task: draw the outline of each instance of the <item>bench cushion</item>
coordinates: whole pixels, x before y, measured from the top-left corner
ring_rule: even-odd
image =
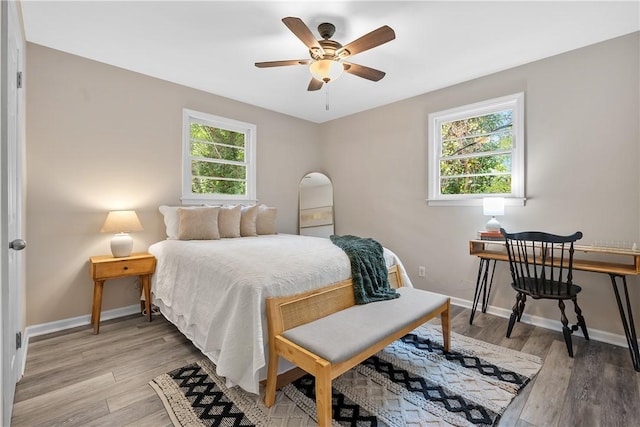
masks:
[[[339,363],[352,357],[393,334],[421,317],[428,315],[447,301],[449,297],[439,294],[413,288],[402,287],[397,290],[401,294],[399,298],[360,305],[356,305],[303,325],[293,328],[282,333],[284,337],[328,361],[332,363]]]

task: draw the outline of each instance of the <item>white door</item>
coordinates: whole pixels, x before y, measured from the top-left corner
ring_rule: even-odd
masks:
[[[24,356],[23,348],[21,344],[23,292],[23,262],[22,217],[23,129],[22,118],[23,114],[22,65],[22,54],[24,43],[15,2],[3,2],[2,1],[2,57],[6,58],[2,71],[2,144],[0,152],[1,180],[0,200],[2,224],[0,243],[0,265],[2,282],[1,303],[2,335],[2,425],[9,425],[11,416],[16,383],[21,375]]]

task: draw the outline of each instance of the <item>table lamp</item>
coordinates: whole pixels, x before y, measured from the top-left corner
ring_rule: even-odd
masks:
[[[110,244],[112,253],[114,257],[125,257],[131,254],[133,246],[133,238],[127,233],[137,231],[142,231],[143,228],[136,213],[132,209],[127,211],[113,211],[109,212],[102,228],[100,232],[111,233],[116,233],[111,240]]]
[[[485,216],[489,216],[493,217],[487,222],[485,228],[487,231],[496,232],[500,232],[501,226],[499,222],[496,218],[496,216],[504,215],[504,197],[489,197],[487,198],[483,198],[483,213]]]

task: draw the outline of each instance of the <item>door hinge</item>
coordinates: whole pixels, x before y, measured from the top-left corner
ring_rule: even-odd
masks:
[[[20,349],[22,345],[22,336],[21,332],[17,332],[16,335],[16,350]]]
[[[22,88],[22,72],[17,72],[17,88]]]

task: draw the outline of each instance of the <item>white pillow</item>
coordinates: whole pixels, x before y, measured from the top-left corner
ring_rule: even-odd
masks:
[[[258,214],[256,224],[257,235],[277,234],[276,224],[277,208],[273,207],[269,207],[261,203],[258,208]]]
[[[218,227],[218,217],[220,208],[216,207],[198,207],[196,208],[178,208],[177,210],[179,217],[179,227],[178,238],[181,240],[216,240],[220,238]]]
[[[234,206],[224,206],[220,208],[218,219],[218,224],[219,234],[221,238],[233,238],[240,237],[241,209],[241,205],[236,205]]]

